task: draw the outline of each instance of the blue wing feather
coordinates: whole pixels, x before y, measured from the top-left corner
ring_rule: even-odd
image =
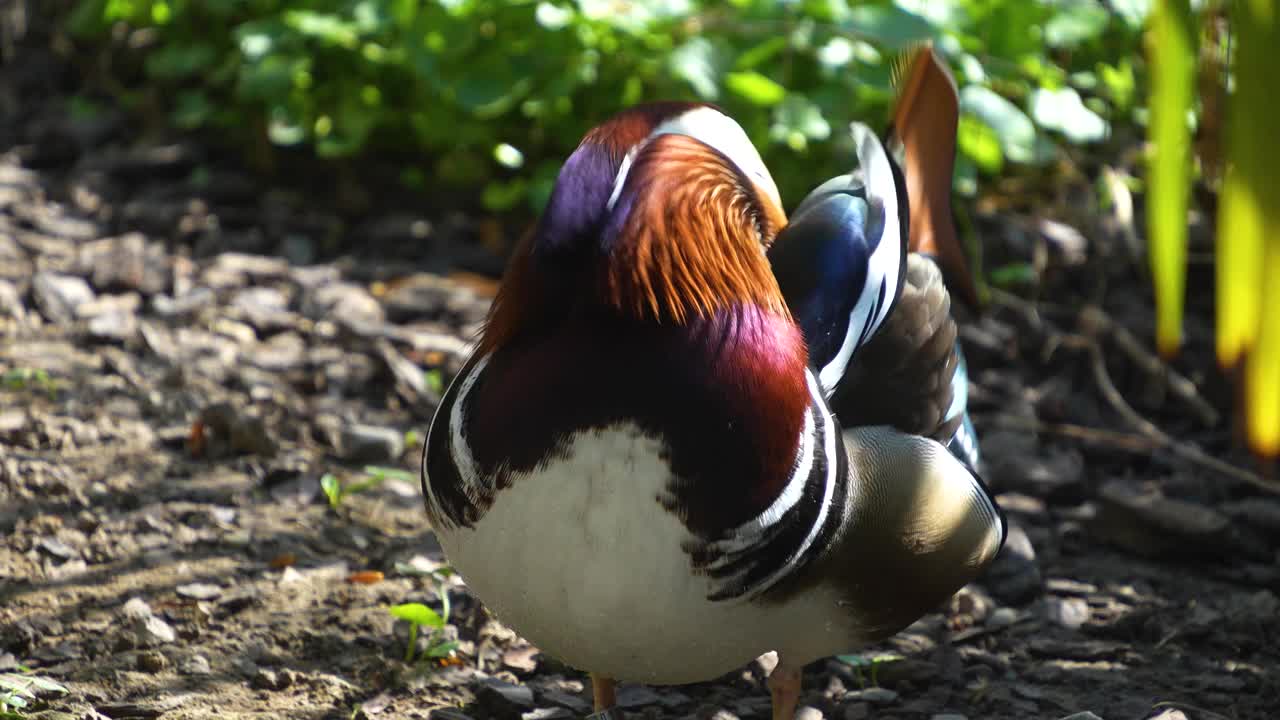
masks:
[[[877,139],[855,129],[859,155],[859,170],[824,182],[801,202],[768,253],[783,295],[806,339],[812,363],[829,398],[847,377],[857,383],[869,381],[866,368],[855,371],[856,354],[876,336],[901,295],[907,267],[907,206],[901,174]],[[954,428],[949,437],[939,437],[956,457],[976,471],[979,460],[977,438],[967,411],[967,370],[958,340],[953,348],[958,358],[950,384],[951,401],[939,428]],[[933,436],[935,428],[900,428]]]

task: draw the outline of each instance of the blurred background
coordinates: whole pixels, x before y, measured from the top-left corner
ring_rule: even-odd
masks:
[[[545,657],[484,613],[444,563],[420,509],[416,465],[435,404],[469,352],[509,253],[546,201],[561,163],[587,129],[631,103],[671,98],[713,101],[747,129],[791,208],[816,184],[853,166],[849,122],[888,123],[894,60],[929,41],[954,71],[961,103],[953,208],[983,307],[956,309],[972,378],[969,397],[992,484],[1012,519],[1011,541],[992,572],[899,639],[809,668],[807,704],[825,717],[1263,718],[1279,705],[1280,488],[1272,458],[1280,445],[1280,266],[1280,144],[1274,141],[1280,20],[1269,0],[728,0],[3,0],[0,16],[0,717],[329,717],[554,718],[584,714],[582,675]],[[760,717],[768,700],[758,667],[717,684],[627,695],[628,709],[656,717]]]

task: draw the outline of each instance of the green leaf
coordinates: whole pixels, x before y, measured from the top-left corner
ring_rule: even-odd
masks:
[[[1048,22],[1044,28],[1044,37],[1049,46],[1056,48],[1074,48],[1082,44],[1099,38],[1105,30],[1110,20],[1108,11],[1095,2],[1088,0],[1078,0],[1065,4]]]
[[[407,603],[389,607],[390,614],[395,617],[409,622],[413,624],[439,629],[445,626],[445,620],[432,609],[420,603]]]
[[[508,182],[494,181],[486,185],[482,193],[482,203],[486,209],[497,212],[507,211],[515,207],[525,196],[528,190],[527,181],[523,178],[516,178]]]
[[[425,656],[433,658],[441,658],[448,657],[459,645],[458,641],[443,642],[445,643],[434,644],[427,649]]]
[[[786,95],[785,88],[771,79],[755,71],[729,72],[725,77],[725,85],[732,92],[755,105],[768,107],[775,105],[782,101]]]
[[[1003,167],[1004,156],[1000,143],[1000,139],[996,131],[979,119],[969,114],[963,114],[959,120],[957,134],[957,143],[961,152],[973,162],[981,171],[991,174],[998,173]]]
[[[1031,163],[1035,158],[1035,128],[1030,118],[1018,107],[1003,97],[986,87],[971,85],[961,90],[961,107],[995,131],[999,138],[1001,151],[1005,157],[1014,162]],[[975,156],[975,161],[982,165],[981,161]]]
[[[1079,144],[1094,142],[1104,139],[1108,133],[1108,125],[1104,119],[1085,106],[1076,90],[1068,87],[1055,90],[1040,88],[1033,92],[1030,100],[1032,116],[1041,127],[1060,132],[1072,142]]]
[[[719,94],[719,88],[717,82],[718,73],[715,61],[715,49],[711,42],[701,37],[695,37],[677,48],[670,56],[669,62],[673,76],[686,80],[700,97],[707,100],[715,100]]]
[[[297,31],[304,36],[319,40],[327,44],[349,48],[357,47],[358,33],[356,25],[334,14],[317,12],[309,10],[290,10],[285,12],[283,17],[285,24]]]
[[[150,77],[161,80],[175,80],[200,73],[208,69],[217,60],[217,51],[210,45],[202,43],[168,45],[148,53],[145,60],[145,69]]]
[[[340,506],[343,494],[341,483],[336,476],[327,473],[320,478],[320,485],[331,507],[336,509]]]
[[[370,465],[363,468],[363,470],[366,474],[383,479],[394,479],[406,482],[412,482],[417,480],[417,476],[411,472],[400,468]]]
[[[925,19],[895,5],[861,4],[851,9],[847,21],[841,24],[853,32],[892,49],[902,49],[914,43],[929,39],[935,35],[934,27]]]

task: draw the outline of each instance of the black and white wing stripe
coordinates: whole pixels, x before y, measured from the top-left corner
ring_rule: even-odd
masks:
[[[694,569],[713,578],[715,587],[708,599],[715,600],[758,597],[786,577],[795,575],[820,555],[844,520],[848,475],[847,459],[839,425],[828,408],[814,372],[805,371],[811,400],[792,473],[776,500],[756,517],[732,529],[716,540],[695,543],[690,548]]]

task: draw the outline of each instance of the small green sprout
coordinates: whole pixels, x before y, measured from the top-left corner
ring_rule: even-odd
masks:
[[[866,656],[853,654],[845,655],[839,655],[836,659],[850,666],[853,670],[861,688],[867,688],[867,681],[863,673],[864,669],[868,669],[870,676],[870,687],[878,686],[878,671],[881,666],[904,660],[903,656],[893,653],[880,653]]]
[[[44,369],[21,367],[8,370],[0,377],[0,382],[6,388],[12,390],[23,390],[34,387],[44,391],[48,394],[51,401],[56,400],[57,384]]]
[[[423,657],[435,659],[448,657],[459,644],[455,641],[443,641],[443,632],[450,615],[451,605],[444,581],[452,574],[452,568],[440,568],[429,573],[439,578],[438,594],[442,604],[442,611],[438,613],[429,607],[419,603],[408,603],[391,606],[388,610],[393,617],[407,621],[410,625],[409,636],[404,659],[406,663],[413,662],[420,627],[429,627],[431,631]]]
[[[411,429],[404,432],[404,444],[406,448],[413,448],[417,446],[421,438],[417,430]]]
[[[343,483],[335,474],[327,473],[320,478],[320,485],[330,505],[334,510],[338,509],[347,496],[363,492],[379,485],[388,479],[395,479],[411,483],[417,479],[411,472],[402,469],[379,466],[365,466],[364,471],[365,475],[362,479],[349,483]]]
[[[0,678],[0,720],[19,720],[23,718],[22,712],[36,696],[32,689],[49,692],[68,693],[67,688],[52,680],[38,676],[9,673],[1,673]],[[30,669],[18,667],[24,673],[29,673]]]
[[[444,382],[442,372],[438,369],[424,370],[424,381],[428,389],[435,395],[441,395],[444,391]]]

